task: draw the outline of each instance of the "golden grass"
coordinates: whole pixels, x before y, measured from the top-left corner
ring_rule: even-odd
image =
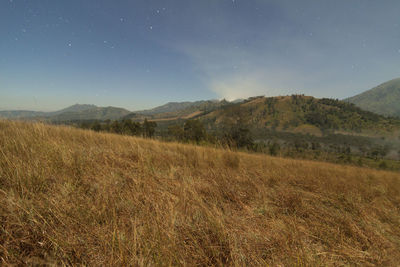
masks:
[[[289,266],[324,265],[367,265],[396,266],[400,257],[400,174],[396,173],[323,163],[269,157],[173,143],[168,143],[40,124],[0,121],[0,264],[112,265],[161,266],[230,265],[234,266],[257,265]]]

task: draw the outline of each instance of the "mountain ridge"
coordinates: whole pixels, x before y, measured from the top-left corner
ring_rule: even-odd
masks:
[[[113,120],[118,119],[132,112],[122,108],[109,106],[107,107],[99,107],[95,105],[91,104],[74,104],[74,105],[67,107],[63,109],[51,112],[41,112],[25,110],[12,110],[0,111],[0,117],[11,119],[22,119],[33,120],[37,119],[42,120],[56,121],[61,122],[65,121],[82,120],[105,120],[109,119]]]
[[[357,132],[370,131],[374,132],[391,131],[395,129],[400,129],[400,120],[386,118],[381,115],[371,112],[363,110],[353,104],[338,100],[324,98],[320,99],[309,96],[299,95],[293,95],[289,96],[269,97],[262,96],[250,98],[244,102],[223,107],[199,117],[209,128],[215,127],[218,128],[224,127],[228,124],[233,125],[242,125],[248,128],[259,129],[272,129],[282,131],[296,131],[319,135],[323,132],[328,131],[346,131]]]
[[[363,109],[383,115],[388,116],[393,116],[400,117],[400,78],[396,78],[389,81],[383,83],[371,89],[357,95],[344,99],[344,101],[352,103]]]

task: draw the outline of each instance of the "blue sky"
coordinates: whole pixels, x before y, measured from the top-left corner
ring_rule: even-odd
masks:
[[[152,107],[171,101],[186,101],[222,98],[233,99],[258,95],[272,96],[299,93],[321,97],[345,98],[369,89],[383,82],[400,76],[400,0],[301,0],[97,0],[0,0],[0,109],[56,110],[77,103],[88,103],[103,106],[117,106],[135,110]]]

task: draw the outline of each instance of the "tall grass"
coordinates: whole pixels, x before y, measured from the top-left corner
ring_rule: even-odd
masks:
[[[0,260],[1,264],[110,265],[180,265],[184,266],[205,265],[230,265],[234,266],[255,265],[291,266],[296,265],[367,265],[396,266],[400,257],[400,173],[322,163],[276,158],[180,144],[168,143],[40,124],[0,121]]]

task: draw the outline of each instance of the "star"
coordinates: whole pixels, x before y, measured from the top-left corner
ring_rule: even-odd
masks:
[[[70,43],[69,42],[68,47],[72,47],[72,44]]]
[[[153,26],[150,26],[149,29],[152,30],[153,28]]]

